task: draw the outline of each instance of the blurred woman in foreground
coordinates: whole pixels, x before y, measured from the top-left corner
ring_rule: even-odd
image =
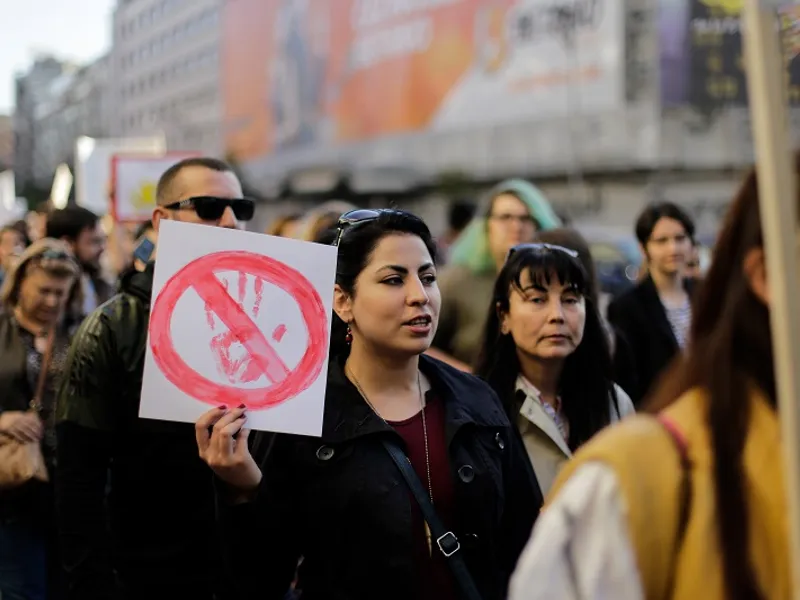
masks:
[[[651,599],[790,599],[792,579],[789,562],[787,507],[783,479],[781,437],[776,406],[769,313],[769,294],[755,172],[750,172],[728,214],[718,242],[716,258],[701,289],[686,354],[664,379],[651,404],[655,415],[634,417],[603,433],[582,448],[561,473],[512,581],[511,600],[612,598],[616,600]]]

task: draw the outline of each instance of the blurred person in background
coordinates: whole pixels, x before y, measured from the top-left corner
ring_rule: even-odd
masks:
[[[11,227],[17,230],[22,237],[24,247],[28,247],[32,241],[28,234],[28,229],[27,222],[23,219],[15,221],[11,224]]]
[[[58,559],[53,490],[56,439],[54,425],[55,393],[62,374],[71,332],[63,317],[71,295],[79,291],[78,280],[81,270],[67,245],[57,240],[43,239],[32,245],[20,255],[19,260],[10,270],[0,292],[2,307],[0,313],[0,433],[23,443],[39,442],[50,479],[48,483],[31,480],[16,488],[0,491],[0,597],[4,600],[50,600],[59,598],[60,563]],[[41,395],[33,399],[41,386]]]
[[[450,263],[441,273],[439,284],[442,291],[442,308],[439,326],[430,354],[462,370],[469,371],[479,352],[486,319],[486,306],[491,302],[496,276],[503,264],[510,248],[518,244],[533,241],[536,231],[557,227],[560,223],[551,206],[540,190],[526,180],[506,180],[491,190],[475,216],[450,249]]]
[[[110,298],[114,291],[113,286],[102,277],[100,260],[106,245],[106,237],[101,228],[98,216],[88,209],[77,206],[70,206],[63,209],[50,211],[46,221],[46,237],[62,240],[69,244],[75,256],[82,268],[83,304],[80,308],[80,316],[86,316]]]
[[[630,346],[622,336],[618,335],[613,325],[605,318],[605,314],[610,296],[601,292],[595,263],[588,243],[581,233],[574,229],[565,227],[539,232],[536,237],[536,241],[564,247],[577,252],[580,261],[588,277],[586,294],[593,306],[597,308],[604,328],[608,336],[610,352],[614,358],[613,379],[623,390],[630,388],[635,384],[635,363]]]
[[[695,281],[685,277],[686,267],[692,252],[695,227],[690,217],[677,205],[666,202],[647,206],[636,221],[635,233],[647,262],[647,275],[640,283],[611,302],[608,308],[608,318],[617,333],[629,346],[634,362],[632,375],[623,384],[637,406],[645,396],[661,372],[686,345],[692,316],[691,300]],[[632,368],[628,361],[630,356],[619,356],[615,353],[615,372]]]
[[[451,202],[448,213],[448,228],[444,235],[438,240],[438,244],[441,256],[440,263],[442,265],[448,262],[450,249],[452,245],[465,229],[474,216],[476,208],[474,203],[467,200],[459,199]]]
[[[25,250],[25,240],[21,233],[15,228],[11,226],[5,226],[0,231],[0,283],[1,285],[6,275],[10,270],[18,256]]]
[[[553,244],[536,243],[519,245],[511,249],[506,263],[498,275],[488,313],[482,347],[474,373],[489,383],[498,395],[510,419],[519,429],[541,490],[546,496],[560,468],[571,458],[573,452],[604,427],[634,412],[632,401],[614,382],[607,334],[594,301],[593,281],[586,273],[576,251]]]
[[[48,200],[39,203],[34,210],[30,211],[26,214],[25,220],[27,228],[27,236],[32,243],[46,236],[46,224],[47,216],[51,209],[51,204]]]
[[[299,239],[325,244],[329,244],[334,241],[336,233],[336,227],[339,217],[343,214],[359,208],[348,202],[337,200],[330,200],[308,212],[302,222],[298,224],[298,233]]]
[[[784,447],[777,403],[770,316],[770,283],[766,265],[756,172],[747,175],[725,218],[712,264],[698,293],[688,349],[661,380],[646,415],[637,415],[602,433],[585,445],[562,471],[513,578],[509,600],[659,600],[789,600],[796,580],[791,564],[789,515]],[[795,171],[800,174],[800,156],[795,158]]]
[[[85,319],[70,349],[57,405],[58,469],[56,482],[63,561],[68,585],[67,600],[154,599],[228,600],[222,557],[217,555],[214,484],[211,470],[199,459],[192,424],[138,419],[155,263],[151,259],[142,273],[131,268],[120,282],[120,292]],[[163,219],[200,225],[237,229],[254,215],[254,201],[244,198],[240,182],[228,164],[213,158],[190,158],[174,164],[159,178],[152,226],[157,233]]]
[[[711,258],[711,249],[698,240],[693,240],[693,245],[692,250],[684,275],[687,279],[697,281],[702,280],[709,266]]]
[[[277,217],[266,230],[267,234],[279,237],[292,238],[297,238],[297,233],[298,225],[301,221],[303,217],[302,213],[297,212],[293,212]]]

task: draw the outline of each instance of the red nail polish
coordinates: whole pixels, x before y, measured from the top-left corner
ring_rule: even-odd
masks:
[[[217,408],[220,410],[227,410],[227,406],[225,405],[221,405]]]
[[[239,405],[238,408],[243,409],[247,408],[245,407],[247,406],[243,403]]]

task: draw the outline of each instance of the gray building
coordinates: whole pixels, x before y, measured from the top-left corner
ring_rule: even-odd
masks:
[[[221,152],[219,78],[220,9],[222,4],[221,0],[128,0],[118,2],[113,15],[113,45],[111,53],[114,110],[113,133],[117,136],[137,136],[163,132],[170,150],[198,150],[213,154]]]
[[[14,141],[14,162],[17,185],[22,186],[33,181],[39,152],[44,142],[37,138],[36,119],[41,105],[48,100],[53,83],[75,67],[51,57],[38,57],[27,72],[17,76],[15,83],[15,111],[13,119]]]
[[[0,171],[13,166],[14,156],[14,146],[13,119],[10,115],[0,115]]]
[[[19,76],[16,81],[16,108],[14,118],[14,135],[15,139],[14,160],[16,177],[20,185],[31,183],[47,188],[51,183],[56,167],[63,162],[73,165],[75,140],[80,136],[105,137],[109,135],[111,107],[110,98],[108,58],[103,56],[91,64],[81,67],[49,57],[37,60],[27,73]]]

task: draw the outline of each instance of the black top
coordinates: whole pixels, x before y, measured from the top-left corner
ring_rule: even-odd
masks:
[[[92,313],[81,325],[67,359],[65,380],[59,392],[57,412],[58,456],[59,466],[56,485],[58,495],[60,536],[69,589],[68,600],[166,598],[227,599],[215,531],[215,502],[212,471],[199,459],[193,424],[152,421],[138,418],[154,265],[150,265],[144,273],[132,271],[122,279],[121,293]]]
[[[380,440],[393,435],[403,446],[403,437],[375,415],[345,375],[339,361],[331,359],[321,439],[287,434],[261,434],[254,442],[264,476],[258,499],[252,503],[223,509],[224,529],[231,562],[238,566],[236,579],[244,599],[280,599],[290,584],[299,556],[305,557],[298,578],[303,600],[375,600],[408,600],[416,596],[419,566],[414,557],[415,539],[412,499],[407,485]],[[461,542],[465,561],[485,600],[504,600],[509,579],[543,501],[517,429],[510,424],[496,395],[486,383],[424,355],[420,357],[420,367],[431,382],[434,395],[444,403],[443,438],[447,449],[450,477],[454,485],[452,507],[447,518]]]
[[[651,390],[658,377],[680,351],[679,346],[653,281],[649,276],[636,286],[612,301],[608,308],[608,319],[622,343],[617,345],[614,358],[617,379],[637,407]],[[688,279],[684,284],[691,300],[696,287],[696,282]],[[631,370],[635,372],[633,377],[626,374]]]
[[[0,318],[0,411],[27,411],[36,391],[44,355],[36,348],[34,335],[19,324],[10,312],[2,312]],[[40,416],[46,426],[41,446],[51,477],[55,467],[55,445],[54,414],[55,390],[60,381],[69,343],[69,331],[62,327],[57,330],[51,361],[42,395]],[[0,493],[0,519],[22,519],[34,521],[51,518],[52,511],[49,486],[35,480],[20,488]]]

